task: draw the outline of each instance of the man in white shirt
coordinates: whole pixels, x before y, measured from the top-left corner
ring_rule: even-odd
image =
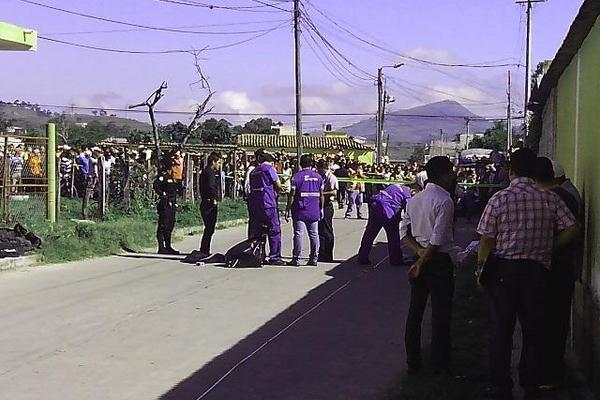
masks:
[[[453,246],[454,203],[450,195],[456,176],[453,165],[447,157],[440,156],[430,159],[425,168],[429,180],[425,188],[408,201],[406,212],[400,228],[402,242],[414,251],[419,258],[408,271],[411,287],[411,296],[409,312],[406,323],[405,344],[407,353],[408,373],[415,374],[422,367],[421,352],[421,327],[423,316],[429,295],[432,301],[432,354],[434,370],[439,373],[449,370],[451,349],[450,330],[454,285],[453,264],[448,253]]]

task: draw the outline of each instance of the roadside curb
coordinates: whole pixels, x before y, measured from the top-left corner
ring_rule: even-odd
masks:
[[[204,225],[200,225],[196,226],[180,228],[175,228],[175,236],[181,237],[182,236],[191,236],[202,233],[204,229]],[[218,222],[216,226],[217,230],[225,229],[247,224],[248,222],[248,218],[244,218],[240,219],[232,220],[228,221]]]
[[[35,255],[30,255],[28,256],[24,256],[12,258],[4,258],[0,259],[0,272],[19,269],[33,266],[38,263],[38,257]]]

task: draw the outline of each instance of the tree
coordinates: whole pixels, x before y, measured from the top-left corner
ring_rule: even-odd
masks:
[[[244,125],[244,132],[254,134],[272,134],[274,133],[272,128],[273,122],[271,118],[256,118],[258,119],[253,119]]]
[[[203,143],[218,144],[231,144],[233,141],[233,132],[231,128],[231,123],[224,119],[217,120],[214,118],[210,118],[203,123],[201,129],[201,139]]]
[[[410,157],[409,156],[409,161],[412,163],[416,162],[419,163],[423,163],[425,159],[425,145],[420,145],[413,148],[413,151]]]
[[[172,142],[181,142],[183,138],[187,133],[187,129],[188,127],[179,121],[164,126],[160,126],[159,129],[160,135],[162,139]]]
[[[156,154],[156,162],[158,167],[161,158],[160,139],[158,129],[155,117],[154,108],[159,101],[164,96],[163,91],[168,88],[167,82],[163,81],[159,88],[156,89],[146,100],[146,101],[138,104],[129,106],[129,109],[132,109],[144,106],[147,107],[149,114],[151,122],[153,135]]]
[[[201,125],[201,118],[210,113],[213,108],[207,108],[210,101],[214,93],[207,78],[204,74],[199,62],[199,57],[200,51],[193,50],[192,54],[194,57],[194,65],[199,78],[196,82],[192,83],[192,85],[200,84],[201,88],[207,91],[207,94],[203,102],[198,104],[193,118],[188,126],[185,134],[181,140],[181,144],[185,145],[188,141],[196,132]]]
[[[493,127],[486,130],[483,137],[475,137],[470,143],[469,148],[501,149],[506,149],[507,145],[507,129],[505,121],[501,120],[502,121],[495,121]]]

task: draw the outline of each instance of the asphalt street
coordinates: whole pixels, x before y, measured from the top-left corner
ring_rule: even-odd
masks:
[[[181,263],[178,258],[144,253],[116,256],[73,263],[30,268],[0,273],[0,400],[163,399],[183,400],[216,399],[377,399],[397,380],[404,367],[403,327],[408,307],[409,289],[404,267],[389,266],[386,243],[377,244],[373,250],[371,267],[358,266],[355,256],[366,221],[339,219],[335,219],[336,240],[335,255],[338,262],[311,267],[264,267],[260,269],[229,269],[209,265],[202,267]],[[217,231],[213,243],[213,251],[223,252],[244,238],[247,226]],[[185,238],[175,247],[188,252],[198,246],[199,236]],[[284,257],[291,254],[291,225],[284,225]]]

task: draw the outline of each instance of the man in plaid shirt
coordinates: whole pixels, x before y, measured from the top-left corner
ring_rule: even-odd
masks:
[[[512,381],[510,371],[513,334],[517,316],[522,328],[523,342],[519,370],[519,383],[525,390],[527,399],[539,396],[541,354],[539,348],[542,336],[543,291],[554,245],[567,243],[577,235],[578,226],[575,218],[558,195],[535,186],[531,178],[537,157],[530,149],[521,149],[512,154],[510,165],[510,186],[494,195],[486,206],[477,230],[481,237],[478,258],[478,266],[485,266],[487,278],[484,284],[490,297],[491,342],[490,359],[491,373],[497,399],[512,399]],[[487,259],[493,252],[494,258]]]

